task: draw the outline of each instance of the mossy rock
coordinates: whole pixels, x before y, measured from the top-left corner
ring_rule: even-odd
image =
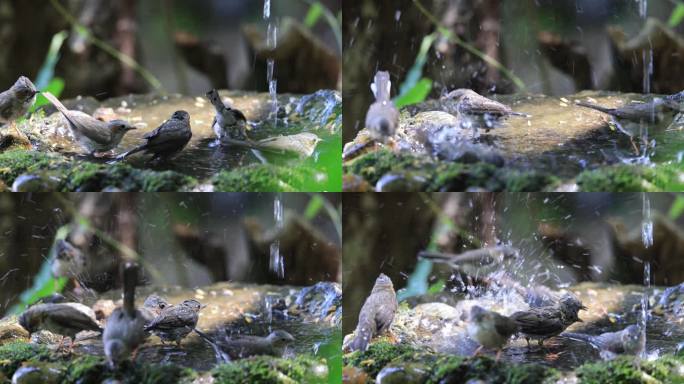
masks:
[[[12,376],[17,369],[25,362],[34,362],[50,360],[51,358],[50,352],[47,347],[23,342],[13,342],[0,346],[0,373],[4,374],[8,378]]]
[[[425,180],[425,190],[434,192],[447,191],[465,191],[471,189],[482,189],[490,191],[508,191],[515,192],[548,190],[554,188],[560,181],[555,176],[534,171],[521,171],[504,168],[485,162],[464,163],[458,162],[434,162],[428,158],[416,156],[406,153],[395,153],[386,149],[382,149],[364,155],[344,165],[345,174],[351,174],[359,176],[372,185],[376,185],[383,175],[392,173],[409,175],[413,175],[417,178]]]
[[[421,382],[429,384],[459,382],[466,382],[470,380],[480,380],[489,383],[535,384],[553,381],[559,375],[556,370],[539,365],[529,364],[514,364],[498,362],[488,357],[465,358],[460,356],[428,353],[406,345],[395,345],[385,342],[378,342],[370,345],[366,351],[355,351],[344,356],[344,364],[362,369],[371,377],[375,378],[387,366],[395,367],[389,371],[400,371],[413,372],[412,367],[418,367],[426,372]],[[400,378],[390,381],[401,382]]]
[[[211,372],[216,384],[251,383],[274,384],[303,383],[326,383],[328,379],[327,367],[324,360],[318,360],[304,356],[300,356],[294,359],[285,359],[266,356],[259,356],[240,360],[231,363],[222,364],[214,368]]]
[[[6,185],[12,185],[17,178],[22,175],[36,175],[37,179],[56,180],[48,185],[57,184],[56,189],[67,192],[72,191],[99,191],[107,189],[116,189],[127,191],[157,192],[190,190],[198,184],[194,178],[172,171],[164,171],[142,170],[120,163],[110,165],[100,164],[84,161],[69,160],[52,154],[32,151],[14,150],[0,153],[0,182]],[[41,185],[40,181],[33,180],[34,185]]]
[[[646,166],[624,165],[618,165],[595,170],[582,172],[577,178],[577,183],[581,191],[590,192],[636,192],[643,191],[648,192],[684,190],[684,171],[672,165],[659,165],[651,167]]]
[[[216,191],[237,192],[247,192],[251,191],[268,192],[290,192],[300,190],[307,181],[315,178],[314,171],[306,167],[285,167],[266,164],[257,164],[230,171],[222,171],[215,176],[212,180],[214,187]]]
[[[583,365],[576,369],[576,375],[580,384],[641,384],[664,383],[684,383],[684,375],[681,374],[684,367],[684,359],[679,357],[669,356],[661,356],[657,360],[636,362],[634,357],[623,356],[614,360],[605,362],[589,363]]]

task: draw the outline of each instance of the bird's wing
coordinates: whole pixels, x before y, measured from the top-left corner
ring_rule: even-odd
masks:
[[[541,311],[536,308],[531,310],[518,312],[511,315],[511,319],[516,322],[520,330],[524,333],[535,335],[545,335],[557,332],[563,328],[562,325],[561,320],[557,314],[552,314],[546,311]]]
[[[167,313],[162,312],[153,322],[148,325],[146,329],[155,329],[160,330],[173,329],[186,324],[185,323],[186,313],[185,308],[181,307],[173,307],[172,310],[165,312]]]
[[[505,335],[511,335],[517,331],[518,327],[516,323],[512,320],[505,316],[503,316],[497,313],[493,313],[495,316],[495,327],[498,334]]]
[[[106,144],[110,142],[111,138],[111,130],[107,123],[94,118],[87,114],[79,111],[69,111],[66,117],[80,134],[95,142],[102,144]]]
[[[243,113],[239,110],[231,108],[229,108],[229,109],[233,115],[233,117],[237,120],[241,120],[245,121],[247,120]]]
[[[383,332],[389,328],[392,322],[395,315],[396,310],[396,306],[394,305],[391,296],[386,299],[382,299],[382,304],[376,308],[375,317],[374,315],[375,320],[376,328],[379,333]]]
[[[177,125],[180,122],[173,120],[169,120],[161,125],[156,129],[148,134],[144,136],[150,144],[159,145],[168,142],[173,142],[186,139],[188,134],[187,130],[178,129]]]
[[[75,328],[94,331],[102,331],[102,328],[91,318],[87,315],[67,305],[54,305],[54,307],[50,309],[49,315],[51,320],[56,324],[62,327],[69,328]]]

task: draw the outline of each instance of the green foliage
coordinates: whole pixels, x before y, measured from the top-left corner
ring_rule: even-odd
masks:
[[[323,12],[323,7],[320,2],[316,1],[315,3],[311,4],[307,13],[305,17],[304,23],[307,27],[312,28],[318,21]]]
[[[397,108],[400,108],[405,106],[419,103],[424,101],[432,90],[432,80],[427,78],[422,78],[411,88],[397,98],[396,98],[394,102]]]
[[[432,88],[432,80],[423,77],[423,69],[427,59],[428,52],[437,36],[436,32],[423,37],[420,48],[415,60],[414,64],[407,73],[404,81],[401,85],[399,95],[395,97],[394,102],[398,108],[424,101]]]
[[[8,314],[17,314],[21,312],[30,305],[42,298],[62,291],[66,285],[68,279],[64,278],[53,278],[51,271],[51,265],[54,255],[54,251],[52,247],[48,254],[52,255],[44,261],[34,279],[32,287],[21,293],[19,297],[20,301],[8,310]],[[67,226],[61,226],[58,230],[53,241],[53,246],[59,240],[65,239],[69,230]]]
[[[668,24],[669,27],[674,28],[678,26],[684,19],[684,3],[680,2],[678,2],[675,8],[672,12],[669,19]]]
[[[673,220],[677,220],[684,212],[684,196],[680,195],[677,195],[670,208],[668,216]]]
[[[323,207],[324,202],[324,198],[319,194],[315,194],[309,201],[306,208],[305,207],[304,217],[308,220],[315,218]]]

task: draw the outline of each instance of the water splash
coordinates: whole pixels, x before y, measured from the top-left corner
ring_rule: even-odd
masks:
[[[280,242],[277,237],[270,246],[270,261],[269,265],[270,269],[278,278],[283,279],[284,277],[284,263],[283,258],[280,252]],[[283,226],[283,207],[280,194],[277,194],[274,200],[274,218],[276,231],[278,232],[276,236],[279,237]]]
[[[271,4],[270,0],[266,0],[264,1],[263,16],[265,20],[266,18],[266,20],[270,18],[270,8]]]

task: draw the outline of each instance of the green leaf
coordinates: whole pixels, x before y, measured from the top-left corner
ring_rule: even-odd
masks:
[[[422,102],[427,98],[432,89],[432,80],[426,78],[422,78],[410,89],[405,92],[397,98],[396,98],[394,102],[397,108]]]
[[[56,77],[51,79],[49,83],[45,88],[41,89],[42,92],[49,92],[58,98],[62,92],[65,86],[64,80],[58,77]],[[31,109],[31,112],[34,112],[37,108],[41,106],[51,104],[42,94],[38,94],[35,103]]]
[[[684,19],[684,3],[680,2],[672,12],[670,18],[668,22],[669,27],[673,28],[679,25]]]
[[[307,220],[311,220],[317,215],[324,204],[323,199],[319,194],[315,194],[311,199],[308,204],[305,210],[304,216]]]
[[[429,287],[427,291],[429,293],[433,293],[431,294],[442,292],[445,286],[445,281],[442,279],[440,279]]]
[[[9,314],[18,314],[30,305],[42,298],[57,292],[61,292],[68,282],[68,278],[63,278],[55,279],[52,275],[51,270],[51,266],[54,255],[54,250],[50,249],[50,256],[43,263],[38,273],[35,277],[32,287],[20,294],[20,302],[12,307],[8,311]],[[65,239],[69,231],[69,226],[62,226],[57,232],[53,245],[59,240]]]
[[[680,195],[677,195],[676,198],[672,204],[669,211],[669,215],[670,219],[675,220],[677,220],[684,212],[684,196]]]
[[[312,28],[319,20],[323,13],[323,7],[318,1],[310,5],[309,9],[305,18],[304,23],[308,28]]]

